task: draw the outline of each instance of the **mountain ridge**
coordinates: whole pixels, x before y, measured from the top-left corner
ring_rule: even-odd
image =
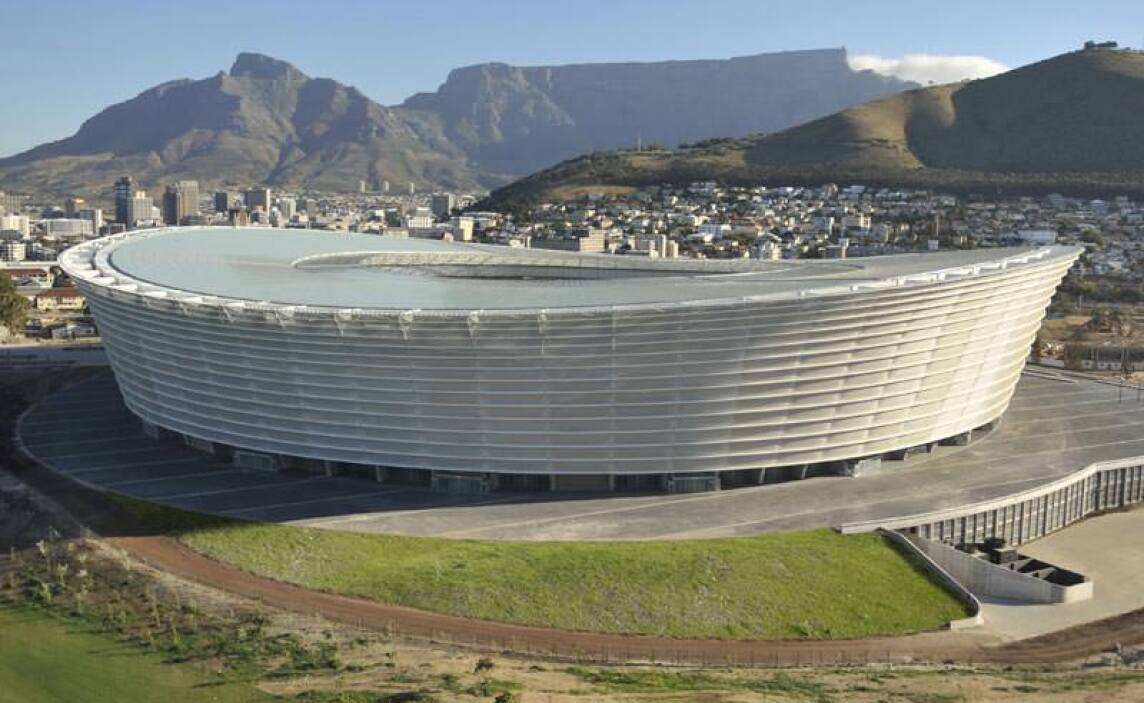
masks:
[[[436,91],[416,94],[397,106],[380,105],[355,88],[328,78],[313,78],[286,61],[253,52],[240,52],[230,69],[202,79],[179,79],[161,83],[93,115],[72,135],[0,160],[0,189],[68,193],[108,190],[117,177],[128,172],[146,187],[155,188],[168,181],[194,177],[208,187],[258,183],[325,190],[356,190],[360,180],[377,189],[386,180],[402,188],[409,181],[422,188],[475,190],[498,185],[572,155],[642,140],[669,143],[750,131],[827,114],[835,107],[894,92],[914,84],[850,69],[843,49],[772,53],[726,59],[527,67],[492,62],[454,69]]]

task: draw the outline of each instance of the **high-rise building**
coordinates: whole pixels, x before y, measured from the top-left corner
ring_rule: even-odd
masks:
[[[24,261],[27,255],[27,243],[17,240],[5,240],[0,242],[0,260],[8,263]]]
[[[428,229],[433,227],[433,216],[429,209],[424,207],[418,207],[410,214],[406,215],[404,225],[408,229]]]
[[[296,201],[292,198],[279,198],[278,205],[280,216],[282,222],[290,222],[294,217],[296,213]]]
[[[181,196],[176,185],[168,185],[162,197],[161,206],[163,218],[163,222],[168,225],[178,225],[180,220],[179,213]]]
[[[454,195],[450,193],[441,193],[439,194],[434,194],[431,199],[431,209],[434,215],[439,218],[445,218],[451,216],[455,203]]]
[[[26,196],[18,194],[8,193],[0,190],[0,214],[9,213],[13,213],[18,214],[23,210],[23,206]]]
[[[23,237],[29,236],[30,232],[30,219],[27,215],[13,214],[0,215],[0,231],[12,231],[17,232]]]
[[[228,220],[231,225],[237,227],[247,226],[249,223],[249,216],[248,212],[245,208],[233,207],[228,212]]]
[[[256,208],[261,208],[263,212],[269,213],[272,200],[270,188],[254,188],[246,191],[245,196],[245,202],[247,209],[253,212]]]
[[[86,202],[84,198],[78,197],[70,197],[65,202],[65,213],[68,218],[72,218],[76,217],[79,211],[86,208]]]
[[[228,213],[230,209],[234,206],[235,199],[231,193],[227,191],[219,191],[214,194],[213,201],[215,213]]]
[[[131,213],[131,202],[134,196],[135,190],[133,180],[131,176],[123,176],[115,182],[114,188],[115,210],[115,221],[128,226],[132,226]]]
[[[68,240],[90,238],[94,233],[91,221],[87,219],[73,218],[54,218],[44,220],[42,224],[46,235],[53,238]]]
[[[187,217],[198,214],[199,192],[198,181],[187,180],[178,182],[172,185],[168,185],[163,197],[163,218],[165,223],[169,225],[180,225]]]
[[[453,233],[454,241],[463,241],[465,242],[472,241],[474,228],[474,221],[472,217],[464,216],[456,216],[451,219],[453,227]]]
[[[318,214],[318,207],[315,199],[306,197],[299,201],[300,210],[303,211],[311,218]]]
[[[103,211],[99,208],[84,208],[76,211],[76,217],[88,220],[92,223],[92,230],[95,235],[99,235],[103,225]]]
[[[127,209],[124,223],[129,228],[133,227],[141,223],[151,223],[155,220],[154,213],[154,204],[153,200],[147,192],[142,190],[134,192],[132,196],[128,201]]]

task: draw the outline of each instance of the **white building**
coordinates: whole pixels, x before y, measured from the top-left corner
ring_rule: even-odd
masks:
[[[844,264],[805,261],[704,260],[606,256],[346,234],[334,240],[325,232],[180,228],[90,241],[64,252],[59,261],[89,300],[126,404],[151,428],[164,428],[217,451],[296,465],[380,467],[401,479],[483,491],[523,479],[544,487],[606,490],[617,485],[662,485],[680,474],[732,480],[796,466],[837,467],[961,436],[997,421],[1005,412],[1054,288],[1080,253],[1080,248],[985,249],[853,259]],[[320,286],[305,268],[331,258],[339,265],[322,270]],[[232,265],[257,255],[259,267]],[[285,408],[281,398],[305,399]]]
[[[29,217],[25,215],[13,214],[0,215],[0,231],[14,231],[18,232],[24,237],[29,236],[31,223]]]
[[[20,262],[25,260],[27,255],[27,245],[21,241],[8,240],[10,241],[0,241],[0,261],[9,262]]]
[[[456,216],[451,219],[454,240],[465,242],[472,241],[475,223],[473,218],[465,216]]]
[[[418,207],[411,213],[406,215],[404,219],[404,226],[409,229],[429,229],[433,227],[435,219],[429,208],[423,207]]]
[[[871,217],[867,214],[857,213],[844,216],[841,220],[841,226],[843,230],[855,229],[862,230],[869,230],[871,227]]]
[[[130,227],[153,224],[159,220],[159,214],[152,198],[144,191],[135,191],[132,197],[127,202],[127,214],[128,220],[126,224]]]
[[[94,237],[93,223],[90,219],[68,218],[55,218],[41,221],[46,235],[53,238],[72,240]]]
[[[282,220],[287,223],[293,220],[297,212],[296,202],[294,198],[283,197],[278,199],[278,207]]]
[[[102,209],[96,208],[84,208],[78,210],[76,214],[78,218],[90,221],[93,233],[97,236],[104,224],[103,217],[103,213]]]
[[[1022,243],[1040,246],[1054,244],[1057,238],[1057,232],[1052,230],[1042,229],[1023,229],[1016,232],[1017,237]]]
[[[731,234],[732,228],[730,224],[722,223],[705,223],[698,226],[698,233],[702,235],[709,235],[710,239],[705,239],[705,241],[711,241],[717,239],[721,239]]]

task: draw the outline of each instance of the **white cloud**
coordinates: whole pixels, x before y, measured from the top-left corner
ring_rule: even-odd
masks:
[[[917,82],[923,85],[947,83],[964,80],[988,77],[1009,70],[1006,65],[984,56],[947,56],[927,54],[908,54],[898,58],[890,58],[873,55],[855,55],[849,57],[849,64],[856,70],[871,70],[875,72]]]

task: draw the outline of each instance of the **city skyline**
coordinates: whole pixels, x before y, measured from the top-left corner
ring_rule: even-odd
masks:
[[[988,75],[1075,48],[1083,39],[1113,39],[1132,46],[1142,42],[1122,30],[1144,19],[1144,9],[1115,2],[1094,2],[1081,7],[1059,2],[1039,3],[1034,14],[1027,6],[979,4],[983,21],[967,22],[966,5],[919,9],[896,0],[857,7],[849,3],[823,2],[801,8],[797,15],[777,13],[774,4],[736,1],[700,4],[682,0],[670,3],[631,2],[618,7],[593,1],[561,8],[509,2],[493,8],[474,8],[451,2],[393,8],[344,3],[284,11],[260,1],[234,6],[210,2],[190,7],[157,7],[130,2],[96,8],[68,0],[45,6],[15,1],[0,9],[0,22],[29,30],[10,37],[8,55],[21,63],[10,84],[15,94],[32,97],[11,103],[0,121],[0,158],[42,143],[68,137],[93,113],[167,80],[205,77],[225,68],[239,51],[258,51],[292,62],[311,75],[333,77],[353,85],[382,104],[395,105],[417,92],[435,90],[452,68],[490,61],[527,65],[720,58],[778,51],[846,46],[856,68],[869,68],[925,83]],[[121,37],[163,37],[163,42],[144,41],[145,51],[126,50],[113,44],[83,45],[75,39],[94,26],[115,27]],[[189,29],[166,37],[161,30],[174,25]],[[76,64],[85,68],[77,80]]]

